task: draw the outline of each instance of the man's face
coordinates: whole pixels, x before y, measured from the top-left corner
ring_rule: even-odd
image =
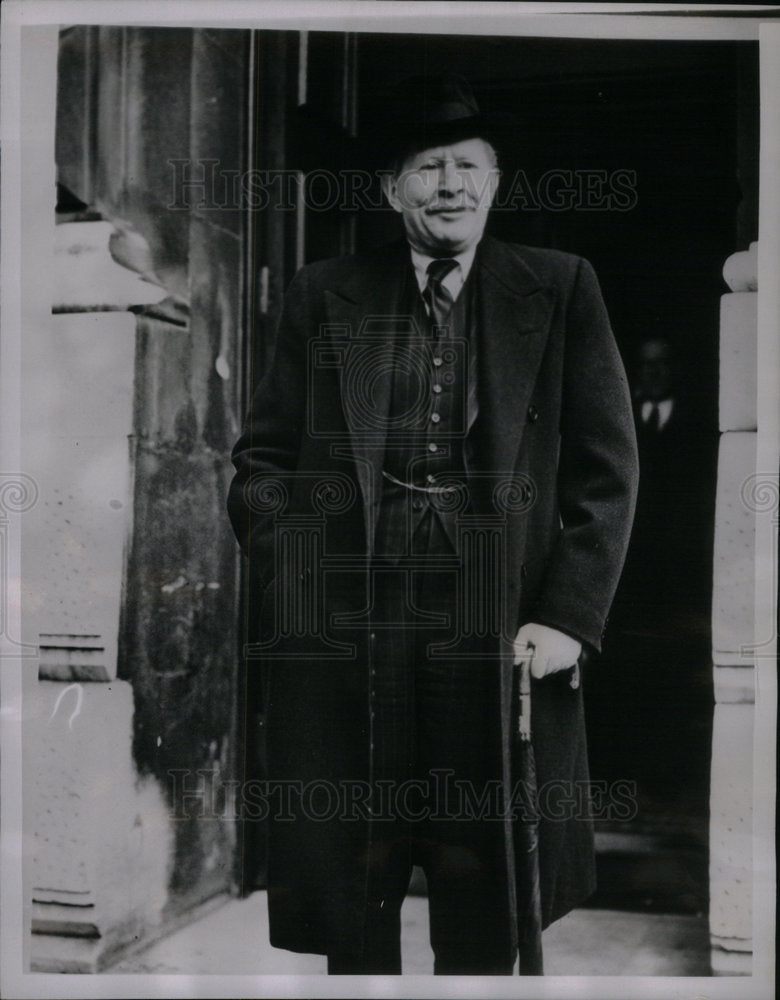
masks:
[[[659,401],[672,395],[673,379],[670,349],[667,343],[662,340],[649,340],[642,344],[639,351],[638,366],[638,389],[640,398],[644,400]]]
[[[407,237],[412,247],[422,253],[432,256],[446,256],[462,252],[477,244],[482,236],[490,207],[496,192],[499,176],[492,148],[482,139],[474,138],[443,146],[429,148],[408,156],[398,174],[382,179],[385,193],[392,207],[402,215]]]

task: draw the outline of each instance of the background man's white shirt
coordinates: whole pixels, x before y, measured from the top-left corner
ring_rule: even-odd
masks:
[[[659,430],[663,428],[671,416],[673,405],[673,401],[670,397],[656,403],[649,400],[643,402],[641,412],[642,422],[647,423],[651,415],[654,406],[658,407],[658,426]]]

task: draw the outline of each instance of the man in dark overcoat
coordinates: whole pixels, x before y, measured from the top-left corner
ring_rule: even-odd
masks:
[[[384,195],[403,220],[405,240],[373,252],[322,261],[300,269],[287,291],[271,366],[256,391],[243,435],[236,446],[229,508],[235,530],[263,596],[258,611],[261,640],[250,651],[262,674],[267,724],[270,934],[275,947],[327,954],[330,973],[401,973],[400,910],[414,864],[425,871],[436,974],[511,974],[525,917],[518,909],[516,833],[531,814],[538,817],[542,925],[547,926],[594,891],[594,863],[582,697],[575,673],[582,650],[597,651],[628,543],[638,473],[628,386],[594,274],[588,262],[568,254],[502,243],[482,235],[499,178],[491,119],[480,113],[468,84],[457,76],[408,82],[398,88],[385,121]],[[519,796],[511,751],[517,712],[516,663],[532,655],[532,722],[538,802]]]

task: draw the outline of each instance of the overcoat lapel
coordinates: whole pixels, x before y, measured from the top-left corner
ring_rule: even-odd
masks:
[[[346,450],[354,459],[364,507],[364,521],[368,550],[372,552],[378,514],[392,386],[393,330],[398,324],[407,274],[411,264],[408,248],[404,242],[385,249],[381,254],[370,254],[362,268],[351,275],[339,286],[325,293],[330,337],[338,346],[344,361],[340,366],[340,388],[342,404],[350,440]]]
[[[526,422],[529,403],[546,344],[554,303],[553,292],[541,285],[536,275],[505,245],[486,236],[480,245],[477,258],[479,285],[478,359],[480,376],[480,412],[483,417],[481,436],[481,454],[475,457],[475,463],[481,472],[493,475],[509,474],[513,470]]]

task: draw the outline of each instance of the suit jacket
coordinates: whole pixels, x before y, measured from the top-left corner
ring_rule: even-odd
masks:
[[[389,399],[392,328],[399,324],[396,308],[410,264],[408,246],[401,244],[372,253],[314,263],[298,272],[287,292],[272,365],[256,391],[245,430],[234,451],[236,473],[228,501],[234,528],[264,595],[259,610],[265,643],[257,652],[265,679],[269,774],[274,781],[362,781],[371,773],[368,681],[374,660],[369,558],[376,528]],[[627,382],[594,274],[588,262],[568,254],[507,244],[485,237],[476,254],[479,413],[471,474],[476,512],[500,518],[503,532],[502,629],[491,645],[496,659],[501,753],[496,775],[510,794],[512,640],[522,622],[535,621],[558,628],[597,650],[627,547],[636,491],[636,444]],[[270,831],[269,894],[272,944],[294,950],[326,952],[345,935],[362,933],[364,866],[372,833],[372,819],[312,823],[300,808],[293,823],[273,823]],[[546,790],[539,837],[544,924],[570,910],[594,889],[593,842],[585,801],[570,805],[588,776],[581,692],[572,690],[565,675],[556,675],[534,684],[533,734],[540,787]],[[512,823],[505,819],[506,917],[514,926]],[[327,586],[322,586],[321,565],[327,565]]]

